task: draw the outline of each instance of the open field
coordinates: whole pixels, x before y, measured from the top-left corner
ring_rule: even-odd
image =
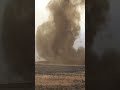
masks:
[[[84,70],[85,67],[83,66],[78,65],[80,66],[77,65],[49,65],[51,64],[47,65],[41,64],[36,64],[35,69],[36,69],[35,72],[37,74],[48,74],[49,75],[54,74],[58,74],[63,73],[61,74],[66,73],[79,73],[83,71],[84,71]]]
[[[57,76],[59,75],[36,75],[35,79],[36,87],[37,88],[39,88],[36,90],[49,90],[50,88],[54,88],[51,90],[58,90],[56,89],[63,90],[66,88],[68,90],[84,90],[85,88],[84,89],[85,83],[84,75],[78,76],[72,76],[66,75],[68,76],[62,75]]]
[[[75,66],[69,65],[52,65],[36,64],[36,65],[35,69],[36,67],[35,84],[36,90],[85,90],[85,67],[83,66],[73,65]]]

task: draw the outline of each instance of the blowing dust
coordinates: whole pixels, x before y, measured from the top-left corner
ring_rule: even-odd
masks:
[[[84,52],[85,54],[84,43],[84,35],[83,35],[85,32],[84,27],[85,17],[84,19],[85,11],[84,13],[85,7],[84,7],[85,5],[84,0],[52,0],[47,4],[47,8],[49,12],[49,15],[45,22],[41,24],[37,24],[39,25],[37,29],[36,27],[36,46],[35,48],[38,55],[36,55],[40,57],[40,60],[47,60],[54,63],[73,64],[84,64],[85,62],[84,57],[85,59]],[[81,21],[83,22],[80,22]],[[83,25],[80,25],[81,24]],[[81,26],[83,27],[80,27]]]

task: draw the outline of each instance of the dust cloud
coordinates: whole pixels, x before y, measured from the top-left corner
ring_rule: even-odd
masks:
[[[84,57],[85,59],[85,50],[84,48],[80,48],[77,50],[76,51],[73,47],[74,42],[75,44],[76,37],[78,37],[80,32],[80,5],[85,5],[84,0],[52,0],[48,3],[47,8],[49,9],[50,13],[48,20],[42,24],[37,28],[36,37],[36,49],[40,58],[47,60],[51,62],[57,63],[70,64],[75,64],[73,63],[80,64],[84,64],[85,62]]]

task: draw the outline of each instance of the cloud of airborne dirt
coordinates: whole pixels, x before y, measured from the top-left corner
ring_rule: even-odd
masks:
[[[74,41],[75,41],[75,37],[79,34],[80,28],[79,22],[80,20],[80,14],[77,8],[80,6],[81,2],[80,0],[51,0],[48,4],[48,6],[47,6],[51,13],[49,17],[49,20],[38,27],[37,33],[36,36],[36,45],[38,52],[38,53],[40,56],[41,57],[54,62],[61,63],[76,63],[83,64],[84,62],[84,60],[80,60],[81,56],[81,50],[80,48],[77,52],[73,47]],[[84,53],[83,50],[82,52]]]

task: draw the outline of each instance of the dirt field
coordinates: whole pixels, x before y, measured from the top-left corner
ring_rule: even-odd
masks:
[[[42,64],[38,65],[37,63],[36,67],[36,71],[35,82],[36,90],[85,90],[85,73],[84,66],[72,66],[70,65],[71,66],[66,65],[68,66],[64,65],[44,65]]]
[[[53,88],[55,90],[59,89],[60,90],[64,90],[66,88],[68,90],[84,90],[85,82],[84,75],[78,76],[80,75],[76,76],[74,76],[70,75],[72,76],[66,75],[68,76],[64,75],[36,75],[35,80],[36,86],[36,90],[50,90],[48,89]]]

